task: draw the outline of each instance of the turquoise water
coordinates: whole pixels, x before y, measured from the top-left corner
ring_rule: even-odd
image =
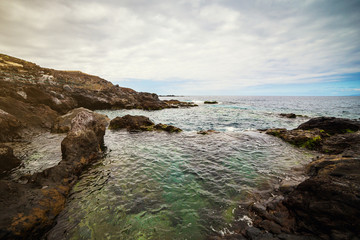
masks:
[[[310,117],[325,114],[312,106],[307,109],[295,108],[290,110],[290,106],[297,105],[288,101],[281,105],[281,101],[274,105],[274,98],[263,101],[259,98],[250,99],[232,98],[219,98],[183,97],[182,100],[194,100],[200,103],[199,107],[186,109],[169,109],[158,111],[124,110],[114,111],[98,111],[112,118],[127,114],[146,115],[157,123],[172,124],[185,130],[179,134],[171,134],[160,132],[129,133],[125,131],[106,131],[105,142],[108,150],[106,157],[95,164],[81,176],[80,180],[73,189],[65,209],[57,219],[57,224],[47,235],[47,239],[205,239],[211,235],[220,235],[224,232],[229,233],[232,225],[242,217],[234,214],[242,203],[254,201],[258,192],[270,192],[282,179],[300,180],[302,176],[296,171],[310,161],[312,155],[304,150],[295,148],[275,138],[253,130],[268,127],[282,127],[293,128]],[[293,119],[280,118],[277,114],[282,112],[290,112],[310,116]],[[354,106],[360,102],[344,103],[344,109],[333,111],[334,115]],[[220,131],[209,135],[199,135],[195,131],[213,129]],[[220,105],[204,105],[200,102],[205,100],[218,100]],[[353,109],[346,117],[357,118],[359,109]],[[331,101],[327,101],[330,107]]]

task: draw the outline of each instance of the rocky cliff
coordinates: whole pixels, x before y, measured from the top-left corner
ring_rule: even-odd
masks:
[[[60,115],[67,113],[69,110],[80,107],[84,107],[92,110],[101,109],[132,109],[157,110],[174,106],[160,100],[156,94],[137,92],[131,89],[120,87],[99,77],[83,73],[79,71],[60,71],[41,67],[33,63],[2,54],[0,54],[0,126],[2,130],[0,136],[0,142],[11,141],[15,140],[37,129],[50,129],[54,120]]]

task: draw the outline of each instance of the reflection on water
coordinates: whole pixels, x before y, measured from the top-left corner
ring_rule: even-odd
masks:
[[[108,148],[107,156],[96,164],[85,174],[74,188],[66,207],[58,219],[58,223],[47,236],[51,239],[203,239],[213,231],[218,231],[234,221],[232,211],[240,202],[245,201],[254,189],[268,189],[281,178],[292,177],[291,168],[301,166],[309,160],[309,156],[287,144],[264,134],[253,132],[238,133],[234,132],[213,134],[204,136],[189,132],[179,134],[155,133],[150,132],[131,134],[122,131],[118,132],[107,131],[105,141]]]

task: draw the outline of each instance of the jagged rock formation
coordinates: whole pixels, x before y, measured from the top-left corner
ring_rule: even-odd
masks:
[[[0,208],[4,211],[0,211],[0,239],[39,239],[42,234],[51,227],[56,216],[61,212],[64,207],[67,195],[83,169],[102,154],[106,125],[93,113],[85,110],[79,112],[74,118],[71,123],[71,128],[61,145],[63,155],[62,160],[58,165],[27,177],[28,183],[22,184],[6,179],[0,179]]]

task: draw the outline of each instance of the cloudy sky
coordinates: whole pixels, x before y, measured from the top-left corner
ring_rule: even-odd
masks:
[[[215,95],[360,95],[360,0],[304,0],[300,1],[286,0],[107,0],[0,0],[0,52],[34,62],[44,67],[67,70],[80,70],[87,73],[97,75],[122,86],[130,87],[136,90],[154,92],[162,94]]]

